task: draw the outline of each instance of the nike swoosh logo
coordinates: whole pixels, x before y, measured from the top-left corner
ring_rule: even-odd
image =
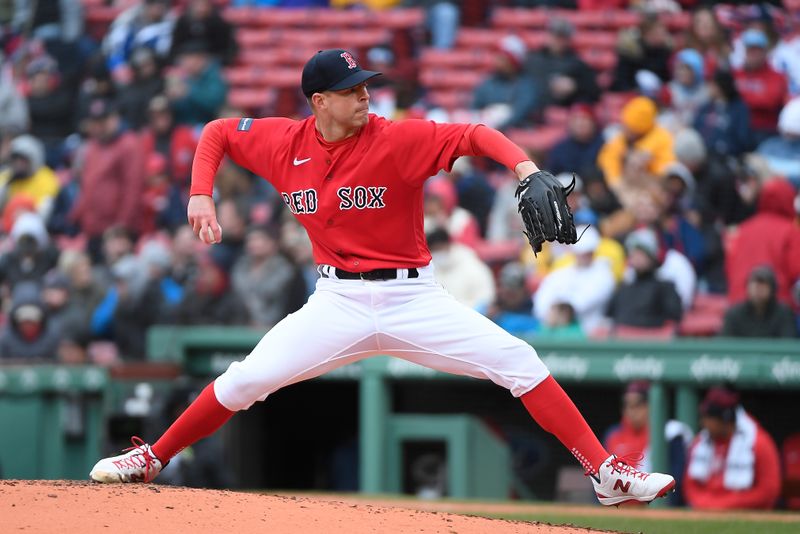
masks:
[[[311,160],[311,158],[307,158],[300,160],[296,159],[298,158],[296,156],[293,161],[293,165],[296,166],[302,165],[303,164]]]

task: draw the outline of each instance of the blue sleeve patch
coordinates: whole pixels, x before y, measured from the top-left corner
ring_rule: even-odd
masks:
[[[239,122],[237,127],[237,131],[249,131],[251,127],[253,122],[253,118],[242,118]]]

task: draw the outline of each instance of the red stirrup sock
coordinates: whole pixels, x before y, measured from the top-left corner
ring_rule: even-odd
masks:
[[[579,461],[588,474],[596,474],[599,467],[609,456],[573,402],[551,375],[532,390],[520,397],[525,407],[537,423],[545,430],[555,435],[560,441]]]
[[[229,420],[235,412],[228,410],[218,401],[214,392],[214,384],[212,381],[195,400],[178,418],[151,448],[163,465],[184,448],[191,445],[199,440],[212,434]]]

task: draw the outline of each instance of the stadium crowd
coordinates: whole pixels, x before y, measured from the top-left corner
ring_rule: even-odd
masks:
[[[549,245],[535,257],[521,234],[513,175],[487,161],[462,159],[426,183],[425,229],[439,281],[462,302],[484,313],[507,330],[531,339],[629,336],[668,339],[678,335],[798,337],[800,298],[800,6],[672,0],[507,0],[502,2],[438,0],[118,0],[43,0],[0,3],[0,319],[0,361],[53,361],[107,365],[146,358],[145,333],[151,325],[247,325],[267,329],[304,304],[317,279],[310,241],[270,183],[225,160],[216,178],[215,195],[224,241],[212,247],[203,246],[186,223],[185,211],[194,150],[204,123],[219,117],[283,115],[301,118],[310,113],[296,85],[260,103],[244,105],[232,95],[233,73],[247,51],[233,10],[282,7],[378,10],[412,7],[425,9],[424,28],[395,30],[386,42],[353,50],[367,67],[386,73],[371,84],[371,111],[392,118],[483,121],[518,140],[559,123],[564,134],[548,143],[523,143],[538,163],[568,183],[577,172],[576,190],[569,198],[582,238],[575,246]],[[701,407],[706,431],[692,443],[683,431],[666,431],[671,443],[677,438],[688,470],[685,495],[691,505],[716,507],[724,488],[775,480],[757,473],[763,466],[739,440],[734,445],[752,461],[743,468],[712,468],[718,434],[727,444],[739,424],[773,469],[776,454],[765,432],[742,410],[736,393],[713,391]],[[418,68],[424,51],[456,51],[460,31],[487,26],[493,7],[547,14],[541,31],[509,31],[493,44],[487,68],[475,74],[470,101],[445,106]],[[626,10],[639,14],[636,24],[618,30],[610,67],[600,72],[575,51],[580,32],[563,10],[551,15],[543,9]],[[647,448],[646,385],[633,384],[626,393],[622,423],[610,437],[610,448]],[[115,17],[99,36],[87,30],[88,15],[97,7],[115,9]],[[772,507],[775,487],[759,489],[747,506]],[[665,23],[664,14],[690,13],[688,26],[678,31]],[[701,490],[713,482],[710,498]]]
[[[800,13],[777,5],[717,6],[668,2],[631,2],[641,15],[639,25],[619,30],[614,70],[599,75],[575,51],[576,27],[566,18],[552,16],[541,34],[542,48],[528,50],[525,39],[511,32],[496,43],[492,67],[475,85],[471,108],[449,109],[433,102],[414,65],[422,47],[451,48],[460,28],[487,2],[410,2],[427,10],[430,30],[406,34],[362,52],[365,63],[386,73],[371,86],[373,111],[392,118],[425,117],[435,120],[481,120],[511,134],[521,128],[534,132],[558,112],[565,119],[565,135],[533,157],[567,183],[576,171],[578,184],[570,200],[584,238],[572,248],[552,244],[534,258],[521,235],[511,174],[486,161],[457,160],[451,171],[432,178],[426,186],[425,225],[439,280],[459,299],[515,333],[536,337],[715,335],[771,337],[796,337],[800,296],[800,97]],[[145,358],[144,333],[153,324],[240,324],[268,328],[303,304],[317,277],[308,239],[270,183],[226,161],[219,170],[215,192],[224,238],[220,246],[203,247],[184,221],[193,154],[203,124],[218,117],[273,113],[301,117],[309,113],[297,90],[261,109],[240,109],[229,102],[228,66],[236,66],[240,51],[236,27],[221,14],[241,6],[318,7],[326,2],[189,1],[145,0],[123,2],[101,40],[84,31],[84,16],[97,2],[54,0],[13,7],[0,14],[2,33],[0,182],[3,239],[0,260],[4,323],[0,341],[0,358],[108,362]],[[683,33],[668,30],[662,12],[692,8],[691,23]],[[618,118],[603,112],[603,94],[624,95]],[[399,2],[332,2],[344,9],[385,9]],[[628,2],[577,2],[580,9],[625,8]],[[576,7],[573,2],[545,2],[551,7]],[[509,2],[510,7],[541,5],[537,2]]]

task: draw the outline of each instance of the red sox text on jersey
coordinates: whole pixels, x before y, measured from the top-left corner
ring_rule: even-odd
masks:
[[[353,187],[339,187],[336,192],[339,201],[339,210],[359,209],[357,210],[385,208],[384,195],[388,188],[384,186],[377,187],[369,186],[357,186]],[[293,214],[315,214],[318,206],[318,195],[316,189],[306,189],[288,193],[282,192],[282,198]]]

